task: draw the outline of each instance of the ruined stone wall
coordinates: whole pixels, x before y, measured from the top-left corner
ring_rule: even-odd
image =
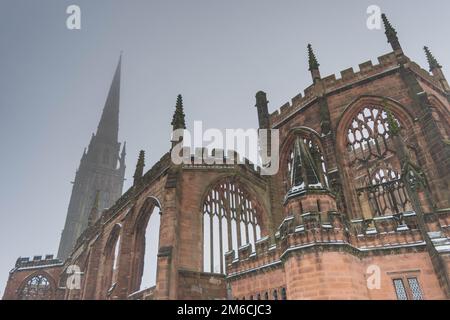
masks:
[[[51,296],[56,300],[64,298],[64,291],[59,290],[59,276],[62,270],[62,262],[57,259],[53,259],[53,255],[48,255],[44,257],[40,256],[36,256],[31,259],[29,258],[19,258],[16,263],[16,265],[10,272],[5,290],[2,299],[7,300],[15,300],[20,299],[21,291],[28,281],[35,276],[43,276],[48,279],[51,289]]]

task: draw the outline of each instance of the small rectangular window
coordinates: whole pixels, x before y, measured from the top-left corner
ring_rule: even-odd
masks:
[[[402,279],[394,279],[393,281],[397,297],[398,300],[408,300],[408,298],[404,284]]]
[[[408,282],[412,295],[413,300],[423,300],[423,297],[421,289],[418,282],[417,278],[408,278]]]
[[[422,300],[424,299],[422,291],[420,287],[419,282],[417,277],[409,277],[405,275],[401,278],[393,279],[394,286],[398,300]]]

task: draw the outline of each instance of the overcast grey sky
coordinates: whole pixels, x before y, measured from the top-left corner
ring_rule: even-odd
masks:
[[[146,151],[147,170],[169,147],[171,118],[178,92],[183,94],[188,127],[192,127],[193,120],[204,120],[204,127],[227,128],[249,128],[257,125],[254,95],[259,89],[267,92],[272,112],[312,83],[307,69],[306,44],[312,42],[324,76],[352,67],[390,51],[383,31],[371,31],[366,28],[366,8],[372,4],[379,5],[397,29],[405,53],[426,68],[422,46],[427,43],[444,68],[444,73],[450,65],[448,34],[450,30],[450,2],[446,0],[410,1],[352,0],[343,1],[259,0],[163,0],[155,1],[133,0],[0,0],[0,134],[1,138],[0,175],[0,206],[1,222],[0,245],[0,292],[2,296],[9,271],[18,257],[56,252],[64,222],[75,172],[83,151],[96,128],[119,55],[123,49],[120,139],[127,141],[127,165],[125,191],[130,185],[138,152],[141,148]],[[82,29],[74,32],[66,28],[66,7],[74,3],[81,7]]]

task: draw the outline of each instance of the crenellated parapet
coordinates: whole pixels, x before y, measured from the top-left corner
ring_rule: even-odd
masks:
[[[359,82],[368,80],[392,71],[398,69],[398,63],[396,59],[395,53],[392,52],[378,57],[378,63],[374,64],[370,61],[359,64],[359,70],[355,70],[350,68],[340,71],[340,78],[333,74],[322,78],[321,82],[323,86],[323,90],[322,94],[330,94],[337,91],[342,90]],[[271,113],[270,118],[274,127],[276,127],[278,123],[301,109],[306,108],[315,103],[319,94],[314,84],[305,89],[303,95],[299,94],[292,99],[291,102],[286,103],[277,110]]]
[[[371,60],[359,64],[359,70],[355,70],[352,68],[348,68],[344,70],[340,71],[340,76],[338,79],[334,74],[323,78],[323,82],[325,87],[325,91],[328,93],[344,88],[355,83],[381,74],[392,70],[397,68],[398,64],[394,53],[388,53],[377,58],[378,62],[377,64],[373,64]]]
[[[255,246],[248,244],[239,248],[237,255],[237,257],[235,251],[230,251],[225,254],[225,259],[227,267],[227,272],[228,278],[234,278],[249,273],[257,272],[273,268],[280,267],[281,263],[280,259],[281,249],[277,242],[272,243],[269,237],[264,237],[255,243]]]
[[[261,176],[261,167],[255,164],[245,157],[241,157],[239,153],[233,150],[213,149],[209,150],[208,148],[195,148],[193,153],[189,147],[186,147],[181,151],[184,156],[182,165],[183,169],[205,169],[209,170],[214,169],[222,169],[239,168],[247,171],[257,176]]]
[[[16,262],[15,267],[12,271],[16,271],[29,270],[39,268],[44,268],[54,266],[61,266],[62,262],[60,259],[56,258],[51,254],[47,254],[46,256],[38,255],[31,257],[19,257]]]
[[[417,216],[415,212],[405,212],[407,213],[391,216],[382,216],[364,220],[359,219],[350,221],[350,241],[353,246],[357,247],[360,251],[375,250],[395,249],[405,247],[424,246],[425,242],[418,226]]]
[[[375,79],[395,71],[399,69],[397,58],[394,52],[390,52],[377,58],[378,63],[374,64],[371,60],[358,64],[359,70],[348,68],[339,72],[339,77],[333,74],[323,77],[321,81],[323,88],[321,93],[326,95],[341,91],[351,87],[358,83]],[[319,95],[314,84],[304,90],[303,94],[300,93],[289,102],[285,103],[281,107],[270,114],[270,117],[273,127],[277,127],[279,123],[286,118],[297,112],[301,109],[309,107],[315,103]],[[405,57],[406,62],[405,66],[415,73],[419,77],[424,81],[430,83],[435,88],[441,88],[439,78],[431,74],[409,58]]]

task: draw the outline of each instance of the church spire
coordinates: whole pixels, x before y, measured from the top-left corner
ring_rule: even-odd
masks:
[[[385,29],[385,33],[387,37],[388,41],[391,45],[394,51],[401,50],[402,50],[397,34],[396,30],[394,28],[391,24],[386,15],[383,12],[382,17],[383,22]]]
[[[318,79],[319,81],[321,77],[319,69],[320,64],[318,62],[314,52],[311,44],[308,44],[307,48],[308,50],[308,54],[309,70],[311,73],[314,84]]]
[[[120,92],[121,70],[121,66],[122,56],[120,56],[119,60],[109,91],[107,98],[100,121],[98,127],[96,136],[107,140],[113,143],[117,143],[118,139],[119,121],[119,114]]]
[[[93,216],[91,212],[93,194],[98,190],[101,191],[100,208],[108,208],[112,206],[121,195],[123,186],[125,170],[125,147],[120,154],[120,144],[118,141],[119,119],[119,108],[121,73],[121,57],[117,65],[111,85],[97,130],[96,134],[93,134],[87,151],[83,155],[73,183],[72,191],[64,227],[58,251],[58,257],[65,260],[70,254],[79,236],[92,221],[88,222]],[[120,161],[120,167],[116,166]]]

